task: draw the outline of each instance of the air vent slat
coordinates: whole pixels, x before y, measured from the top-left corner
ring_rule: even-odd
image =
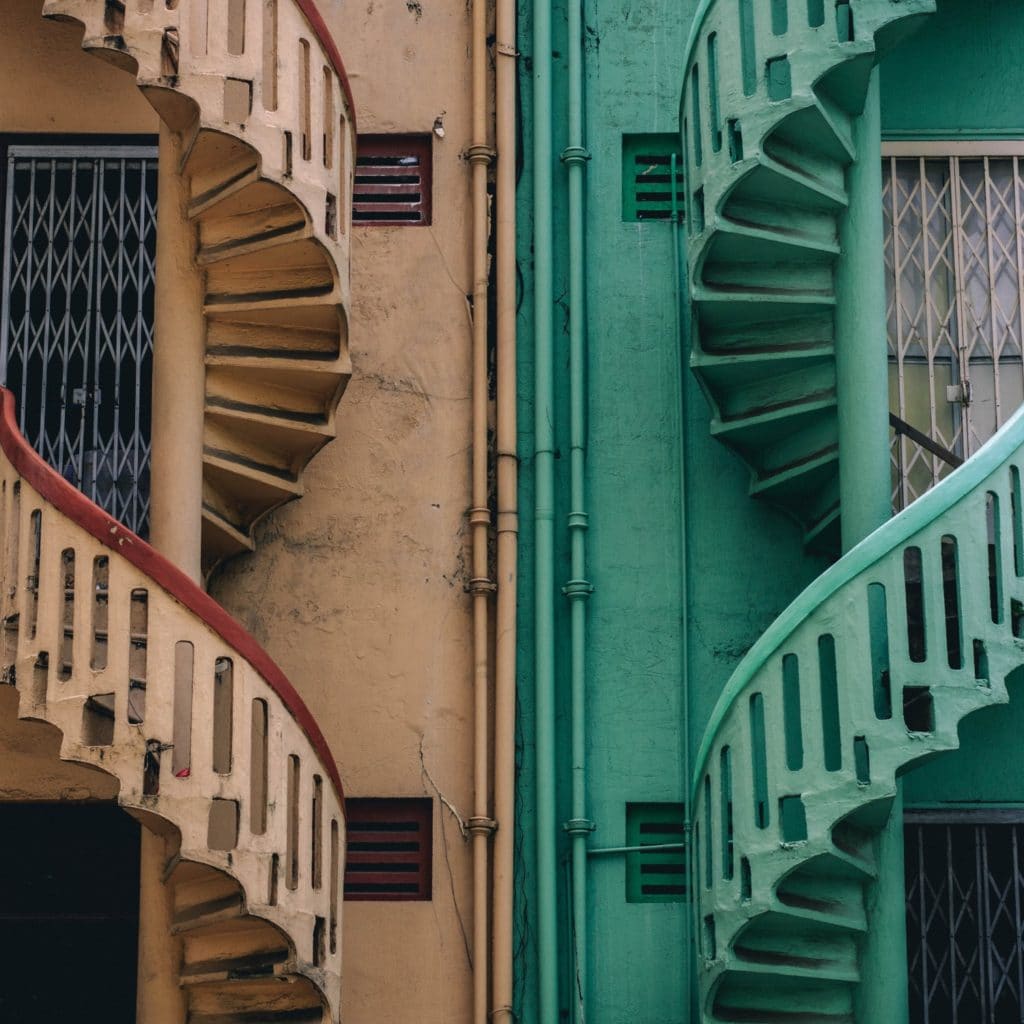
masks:
[[[432,803],[431,799],[384,799],[350,798],[346,801],[347,823],[347,851],[344,887],[345,898],[351,900],[427,900],[431,899]]]
[[[358,142],[353,199],[353,222],[363,225],[430,224],[431,211],[431,135],[360,135]]]
[[[623,199],[623,220],[628,221],[671,220],[673,213],[673,194],[674,190],[677,215],[682,219],[685,205],[685,194],[682,156],[678,155],[674,179],[672,172],[672,156],[681,153],[680,139],[674,134],[628,134],[623,136],[622,167]]]
[[[646,851],[640,850],[626,854],[626,897],[628,902],[678,902],[686,898],[687,866],[685,851],[680,849]],[[685,840],[684,805],[677,803],[628,803],[626,807],[626,847],[663,846],[681,847]]]

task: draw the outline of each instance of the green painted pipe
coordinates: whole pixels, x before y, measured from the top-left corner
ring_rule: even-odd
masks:
[[[583,95],[582,0],[569,0],[567,15],[568,43],[568,146],[560,155],[568,171],[569,327],[570,509],[568,517],[571,578],[563,589],[570,603],[570,657],[571,779],[571,818],[564,826],[571,843],[572,881],[572,924],[573,970],[569,985],[572,993],[572,1020],[577,1024],[584,1024],[586,1013],[588,948],[587,937],[587,835],[595,828],[586,816],[586,601],[593,589],[586,577],[586,534],[588,522],[585,497],[586,423],[586,264],[583,193],[585,164],[589,157],[583,143]]]
[[[846,553],[891,517],[886,322],[886,300],[882,258],[884,239],[881,168],[881,130],[879,73],[877,66],[872,73],[863,112],[853,127],[857,157],[846,177],[849,204],[839,228],[843,255],[837,267],[836,366],[840,469],[840,502],[843,549]],[[899,780],[888,823],[878,839],[878,878],[870,898],[870,929],[862,952],[861,969],[862,982],[857,991],[856,1020],[864,1023],[882,1021],[900,1024],[908,1019],[902,795]]]
[[[680,663],[682,718],[681,725],[681,770],[684,792],[684,837],[686,845],[692,845],[692,802],[686,789],[692,774],[690,735],[691,724],[691,692],[688,653],[688,539],[686,448],[686,396],[689,348],[687,331],[689,303],[684,293],[682,269],[684,258],[680,245],[680,216],[676,179],[678,163],[676,154],[672,154],[670,168],[672,215],[672,256],[675,303],[675,333],[677,349],[677,386],[676,403],[679,416],[678,442],[680,463],[678,472],[680,529],[679,572],[681,590],[680,629]],[[682,1019],[696,1019],[693,982],[696,953],[693,942],[696,902],[691,898],[684,914],[683,955],[683,997],[687,1001]],[[688,877],[688,894],[696,893],[695,858],[690,852],[686,858]]]
[[[535,549],[534,557],[535,593],[535,726],[538,998],[539,1024],[559,1024],[558,969],[555,724],[554,617],[554,396],[553,381],[552,142],[551,19],[550,0],[533,0],[533,218],[535,270],[534,295],[534,399]]]

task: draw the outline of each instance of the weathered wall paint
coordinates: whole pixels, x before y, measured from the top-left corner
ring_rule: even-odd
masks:
[[[395,5],[366,0],[352,4],[326,0],[319,5],[342,51],[353,88],[360,132],[429,132],[440,116],[445,137],[433,136],[433,222],[432,226],[353,229],[351,347],[354,373],[338,412],[338,438],[313,460],[305,476],[305,496],[269,517],[257,538],[257,553],[229,565],[211,589],[257,635],[303,694],[337,757],[347,796],[426,796],[435,798],[432,902],[349,902],[344,911],[343,1018],[350,1024],[445,1023],[469,1019],[472,986],[468,945],[472,911],[469,849],[451,812],[440,803],[434,784],[465,820],[472,812],[472,693],[468,534],[465,513],[470,504],[470,323],[466,297],[471,293],[468,164],[462,157],[470,142],[469,17],[462,4],[427,1]]]
[[[0,131],[7,133],[22,132],[45,133],[156,133],[159,123],[155,112],[127,74],[81,50],[82,27],[65,22],[45,21],[41,16],[42,3],[37,0],[5,0],[0,21],[4,43],[17,41],[17,45],[4,45],[0,69]]]
[[[1018,137],[1024,133],[1024,107],[1019,99],[1024,93],[1024,67],[1019,58],[1019,46],[1006,44],[1008,40],[1019,40],[1024,32],[1024,9],[1019,4],[993,0],[938,0],[938,10],[881,64],[882,126],[884,135],[895,138]]]
[[[680,578],[680,446],[671,229],[667,223],[622,223],[621,145],[623,133],[675,131],[683,49],[696,2],[670,10],[656,0],[614,4],[594,0],[584,8],[586,96],[588,292],[588,577],[596,587],[588,605],[588,816],[596,823],[592,847],[624,845],[626,802],[682,800],[686,789],[682,761],[682,582]],[[686,459],[689,467],[691,606],[688,634],[694,694],[694,742],[734,664],[781,609],[823,566],[803,556],[797,526],[747,497],[748,473],[735,457],[709,436],[709,409],[696,381],[687,373]],[[589,993],[587,1019],[596,1022],[675,1022],[689,1019],[680,966],[684,903],[626,903],[624,857],[591,858],[589,888]],[[531,179],[527,171],[519,184],[520,265],[525,289],[519,317],[521,501],[519,728],[521,744],[517,851],[517,1013],[523,1021],[537,1021],[534,935],[533,634],[532,330]],[[556,464],[556,579],[559,589],[568,579],[568,422],[565,170],[556,164],[555,212]],[[568,601],[556,594],[560,823],[570,817],[568,744]],[[554,6],[555,155],[567,145],[564,4]],[[519,10],[523,125],[530,125],[532,50],[529,1]],[[565,875],[560,878],[561,1006],[570,1006]],[[524,132],[525,161],[529,168],[529,132]]]

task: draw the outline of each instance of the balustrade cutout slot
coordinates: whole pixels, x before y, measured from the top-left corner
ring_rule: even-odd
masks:
[[[232,55],[242,55],[245,51],[246,21],[246,0],[228,0],[227,19],[227,52]]]
[[[160,766],[162,750],[162,746],[158,740],[150,739],[146,740],[146,750],[143,763],[143,794],[149,796],[155,796],[159,794],[160,788]]]
[[[787,769],[798,772],[803,766],[802,715],[800,693],[799,666],[797,655],[787,653],[782,660],[784,730]]]
[[[47,651],[39,651],[33,665],[31,699],[33,705],[38,706],[45,704],[47,700],[48,692],[49,662],[49,655]]]
[[[704,954],[707,959],[712,960],[716,959],[717,955],[717,951],[714,916],[709,914],[704,917],[703,922],[703,936]]]
[[[278,902],[278,886],[280,861],[279,854],[274,853],[271,858],[271,862],[269,876],[269,883],[268,902],[270,906],[276,906]]]
[[[695,64],[691,71],[692,122],[693,128],[693,154],[696,167],[701,167],[703,159],[703,150],[702,127],[700,96],[700,71],[699,66]]]
[[[854,763],[857,782],[862,785],[867,785],[871,783],[870,770],[870,753],[868,744],[865,737],[858,736],[854,738]]]
[[[293,754],[288,756],[287,771],[287,835],[285,884],[288,889],[293,890],[298,887],[299,871],[299,809],[300,787],[300,758]]]
[[[929,687],[919,686],[903,687],[903,714],[905,725],[910,732],[929,733],[934,730],[934,711],[932,694]]]
[[[109,556],[96,556],[93,561],[92,592],[92,637],[90,666],[93,670],[102,671],[107,667],[109,616]]]
[[[325,65],[322,69],[322,106],[323,124],[322,143],[323,151],[322,158],[325,169],[331,169],[333,165],[335,116],[334,111],[334,79],[330,68]]]
[[[792,73],[788,55],[767,59],[765,71],[768,99],[774,102],[782,101],[790,98],[792,94]]]
[[[740,892],[741,900],[748,903],[752,898],[752,876],[750,863],[748,857],[740,857]]]
[[[729,118],[727,122],[728,141],[730,161],[734,163],[741,161],[744,156],[742,130],[739,120],[735,118]]]
[[[820,693],[824,766],[827,771],[839,771],[842,766],[842,750],[836,654],[834,637],[830,634],[822,634],[818,640],[818,654],[820,678]]]
[[[329,948],[332,955],[336,954],[337,948],[338,903],[339,891],[339,872],[340,868],[339,857],[340,853],[339,830],[339,824],[337,819],[332,819],[330,829],[330,865],[329,888],[330,897],[329,902],[330,913],[329,928]]]
[[[807,0],[807,5],[808,25],[813,28],[824,25],[825,19],[825,5],[824,0]]]
[[[731,748],[724,746],[720,755],[720,808],[722,859],[722,877],[728,880],[733,878],[734,870],[734,850]]]
[[[1011,609],[1011,625],[1013,636],[1019,639],[1024,638],[1024,604],[1020,601],[1016,599],[1011,599],[1010,605]]]
[[[997,496],[992,492],[986,492],[986,516],[988,549],[988,574],[991,621],[999,625],[1003,620],[1002,563],[1000,504]]]
[[[715,153],[720,151],[722,143],[722,136],[719,98],[718,39],[717,33],[711,33],[707,40],[707,66],[709,101],[709,125],[711,137],[712,148]]]
[[[232,769],[233,741],[233,660],[226,657],[217,657],[214,668],[213,707],[213,740],[212,763],[214,772],[223,775],[230,774]]]
[[[973,639],[974,673],[976,682],[983,684],[988,685],[990,680],[987,650],[984,641],[980,639]]]
[[[947,660],[949,667],[958,670],[963,667],[962,641],[962,619],[960,609],[960,591],[958,549],[956,537],[947,535],[941,538],[941,553]]]
[[[322,827],[323,787],[321,775],[314,775],[311,814],[311,885],[314,890],[320,889],[322,885]]]
[[[703,851],[704,869],[704,884],[707,889],[712,889],[714,878],[713,832],[712,817],[712,789],[710,775],[706,774],[704,780],[704,847]]]
[[[753,787],[754,819],[756,827],[763,830],[769,826],[767,758],[765,728],[764,698],[760,692],[751,696],[749,704],[749,722],[751,741],[751,767]]]
[[[1022,523],[1022,501],[1020,475],[1018,467],[1014,465],[1010,467],[1011,483],[1011,512],[1014,567],[1017,578],[1024,577],[1024,523]]]
[[[740,44],[742,81],[744,95],[749,96],[755,92],[757,87],[757,66],[754,12],[753,6],[754,0],[738,0],[739,10]]]
[[[269,742],[268,725],[268,708],[265,700],[253,699],[251,710],[250,757],[250,831],[255,835],[265,834],[267,824],[268,782],[268,746]]]
[[[82,729],[82,743],[87,746],[109,746],[114,742],[115,724],[115,693],[93,695],[87,698],[83,706]]]
[[[879,583],[870,583],[867,589],[869,630],[874,707],[876,717],[880,720],[891,720],[892,712],[889,631],[887,608],[887,597],[885,587]]]
[[[28,639],[33,640],[36,636],[38,613],[41,554],[41,540],[42,530],[41,521],[42,515],[41,510],[37,509],[30,513],[30,545],[31,558],[28,577],[26,581]]]
[[[238,124],[244,124],[249,118],[252,108],[252,82],[248,80],[228,77],[224,79],[223,96],[223,116],[225,121]]]
[[[771,25],[773,34],[777,36],[785,35],[788,30],[788,0],[771,0]]]
[[[808,837],[806,811],[801,795],[792,795],[779,798],[779,814],[781,841],[785,843],[793,843],[806,841]]]
[[[218,798],[213,798],[210,803],[208,819],[207,845],[210,850],[229,851],[237,847],[239,824],[239,807],[237,801]]]
[[[906,606],[908,652],[910,660],[917,663],[924,662],[926,657],[925,604],[923,584],[921,550],[915,546],[904,549],[904,578]]]
[[[262,99],[264,110],[275,111],[278,105],[277,92],[278,68],[278,0],[263,0],[263,31],[262,35],[263,45]]]
[[[314,966],[323,966],[326,958],[326,948],[325,935],[326,931],[324,918],[320,916],[316,916],[314,921],[313,934],[313,960]]]
[[[174,653],[173,732],[172,773],[177,779],[189,776],[191,771],[192,712],[194,680],[194,645],[187,641],[179,641],[175,644]]]
[[[299,86],[300,122],[300,140],[301,146],[300,153],[302,160],[309,161],[312,156],[311,131],[311,66],[310,45],[308,41],[300,38],[299,43],[300,48],[299,59],[300,77]]]
[[[71,677],[73,670],[75,586],[75,550],[68,548],[61,552],[60,581],[62,589],[62,597],[60,619],[62,633],[58,669],[58,679],[65,682]]]

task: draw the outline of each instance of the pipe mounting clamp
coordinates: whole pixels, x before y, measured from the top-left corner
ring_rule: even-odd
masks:
[[[560,156],[560,160],[564,163],[570,165],[576,163],[582,164],[591,159],[591,155],[585,147],[581,146],[570,146],[563,150]]]
[[[467,818],[466,825],[467,830],[472,834],[490,835],[496,832],[498,826],[496,820],[487,817],[479,816]]]
[[[583,599],[587,598],[593,593],[594,589],[593,585],[588,581],[584,579],[569,580],[562,590],[563,594],[568,597],[578,599]]]
[[[563,830],[571,836],[584,835],[595,831],[596,825],[593,821],[583,818],[575,818],[567,821],[563,824]]]
[[[474,163],[481,162],[490,165],[494,160],[496,156],[496,152],[493,148],[486,145],[472,145],[466,151],[466,156],[470,163]]]
[[[469,594],[488,593],[496,592],[497,588],[497,583],[486,577],[475,577],[470,579],[465,589]]]

